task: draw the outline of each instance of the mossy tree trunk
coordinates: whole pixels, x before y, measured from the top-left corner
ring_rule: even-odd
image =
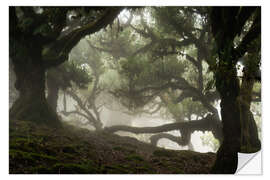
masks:
[[[259,139],[258,134],[257,126],[252,113],[250,110],[250,107],[252,99],[252,94],[253,86],[255,81],[255,77],[253,76],[251,72],[245,71],[244,72],[244,73],[241,86],[241,91],[240,89],[241,94],[239,98],[241,114],[242,135],[241,138],[241,152],[246,153],[253,153],[259,151],[261,148],[261,143]]]
[[[19,92],[19,97],[14,103],[10,110],[10,118],[20,120],[27,120],[39,123],[42,123],[50,126],[59,127],[61,126],[61,124],[56,113],[48,104],[46,100],[45,93],[45,70],[42,59],[41,54],[41,47],[36,43],[32,43],[29,41],[24,43],[16,44],[19,51],[12,59],[14,66],[14,71],[17,77],[15,87]]]
[[[212,7],[210,15],[211,30],[215,41],[215,50],[218,56],[215,58],[219,60],[211,66],[215,71],[216,86],[221,98],[221,111],[224,139],[217,153],[217,158],[215,164],[212,169],[212,173],[227,174],[236,173],[238,162],[238,152],[240,152],[241,142],[241,102],[239,101],[240,89],[239,81],[237,78],[236,64],[239,58],[243,57],[251,44],[256,38],[260,37],[260,8],[256,7]],[[252,15],[255,15],[251,28],[245,35],[237,47],[235,47],[235,38],[241,34],[246,23]]]
[[[252,98],[252,91],[254,82],[254,78],[249,75],[245,73],[243,77],[241,86],[240,88],[240,83],[237,78],[237,74],[235,64],[229,64],[228,57],[226,61],[221,61],[218,72],[216,75],[216,85],[217,89],[220,93],[221,99],[221,112],[223,128],[223,133],[224,137],[223,142],[220,147],[217,153],[217,159],[214,166],[212,170],[213,173],[233,173],[237,170],[238,160],[238,152],[249,153],[253,152],[257,152],[261,148],[261,144],[258,138],[258,133],[256,124],[252,113],[250,110],[250,106]]]
[[[236,76],[236,71],[233,67],[231,70],[226,70],[222,72],[219,72],[216,78],[216,87],[220,93],[221,101],[220,105],[221,107],[221,111],[223,130],[223,141],[217,153],[217,158],[214,166],[212,170],[213,173],[226,174],[230,174],[235,173],[238,163],[238,154],[237,154],[240,150],[240,139],[241,133],[240,114],[239,105],[237,102],[237,98],[239,94],[239,84],[238,80]]]

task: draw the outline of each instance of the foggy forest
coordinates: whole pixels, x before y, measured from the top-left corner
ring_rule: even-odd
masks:
[[[261,150],[261,7],[200,7],[157,7],[51,7],[9,6],[9,174],[234,174],[237,168],[238,160],[237,153],[253,153]]]

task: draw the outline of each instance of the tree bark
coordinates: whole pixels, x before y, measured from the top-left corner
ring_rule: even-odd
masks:
[[[252,113],[250,110],[250,107],[252,99],[252,91],[255,80],[253,76],[249,72],[245,71],[243,77],[241,87],[241,91],[240,89],[241,94],[239,98],[240,105],[241,121],[242,128],[241,141],[241,152],[246,153],[253,153],[259,151],[261,148],[261,143],[258,137],[258,133],[257,126]]]
[[[241,102],[239,102],[240,88],[239,82],[237,78],[236,65],[238,59],[244,55],[250,43],[260,35],[260,22],[256,19],[260,19],[260,15],[257,16],[250,31],[245,35],[239,46],[235,49],[234,41],[235,37],[241,33],[244,25],[250,16],[254,13],[257,8],[242,7],[214,7],[211,11],[210,15],[212,32],[215,40],[216,51],[218,54],[218,65],[215,69],[216,88],[220,94],[221,100],[221,113],[224,139],[217,153],[217,159],[211,171],[212,173],[225,174],[230,174],[235,173],[238,163],[238,152],[240,152],[241,146],[241,110],[240,112]],[[240,12],[241,16],[238,16]]]
[[[57,112],[57,106],[58,98],[59,86],[54,81],[51,77],[47,76],[47,87],[48,91],[47,100],[48,103],[55,112]]]
[[[166,133],[162,133],[156,134],[150,137],[151,144],[155,145],[156,146],[159,140],[163,138],[168,139],[176,143],[180,146],[185,146],[190,145],[191,133],[187,131],[182,130],[180,133],[181,133],[181,137],[179,136],[175,136],[171,134]]]
[[[197,130],[200,131],[212,131],[215,137],[221,141],[222,137],[221,130],[220,122],[213,119],[214,115],[208,115],[208,116],[202,119],[198,120],[176,123],[166,124],[161,126],[151,127],[137,127],[123,126],[121,125],[117,126],[113,126],[104,128],[105,131],[112,133],[119,131],[124,131],[131,132],[136,134],[147,133],[161,133],[170,131],[175,130],[180,130],[180,132],[188,131],[191,133]],[[186,144],[189,142],[187,141],[188,142],[184,144]]]
[[[61,126],[61,124],[56,113],[48,104],[45,97],[45,69],[42,62],[41,53],[41,48],[32,42],[22,43],[22,45],[17,47],[20,53],[12,57],[12,59],[14,66],[14,71],[17,77],[15,87],[19,92],[19,97],[14,103],[10,110],[10,119],[24,120],[31,121],[48,125],[48,126],[59,127]]]
[[[223,63],[227,61],[223,61],[220,65],[217,73],[216,74],[216,87],[220,94],[221,100],[220,107],[221,105],[221,113],[223,129],[223,141],[217,153],[217,158],[215,163],[212,169],[212,173],[225,174],[232,174],[236,171],[238,163],[238,153],[240,150],[241,125],[240,120],[240,111],[239,104],[237,100],[240,91],[239,82],[236,75],[236,68],[232,65],[225,64],[223,67]]]

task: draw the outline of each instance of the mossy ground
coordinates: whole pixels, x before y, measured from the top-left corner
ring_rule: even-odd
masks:
[[[215,160],[215,154],[211,153],[200,153],[189,151],[179,151],[167,150],[155,147],[149,144],[140,142],[133,138],[109,134],[102,132],[97,133],[82,129],[76,128],[63,124],[63,129],[59,129],[49,128],[43,125],[37,125],[28,121],[17,121],[13,120],[10,122],[9,157],[9,173],[14,174],[103,174],[165,174],[208,173]]]

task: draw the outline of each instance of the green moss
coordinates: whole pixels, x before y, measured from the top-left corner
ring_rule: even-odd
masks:
[[[151,174],[155,173],[155,171],[149,164],[145,162],[145,163],[140,164],[139,166],[135,167],[136,172],[133,173],[140,173],[140,174],[144,173]]]
[[[122,145],[126,147],[128,147],[136,149],[137,147],[138,146],[128,143],[123,143]]]
[[[74,147],[70,146],[66,146],[64,147],[63,147],[62,151],[65,153],[76,153],[76,149],[75,151]]]
[[[122,147],[123,146],[115,146],[117,147],[113,147],[113,150],[122,152],[123,153],[129,154],[134,153],[135,153],[135,150]]]
[[[23,151],[32,152],[38,151],[39,149],[39,142],[35,142],[37,141],[32,137],[14,137],[10,139],[9,146],[10,149],[19,149]]]
[[[81,164],[63,163],[57,163],[51,167],[39,166],[32,168],[31,171],[32,173],[43,174],[85,174],[98,173],[98,172],[95,168],[91,167],[87,164]]]
[[[32,153],[22,152],[24,151],[15,150],[11,149],[9,152],[9,160],[14,162],[15,163],[31,164],[36,162],[36,161],[31,154]]]
[[[34,174],[54,174],[54,173],[51,167],[44,166],[40,165],[42,166],[37,166],[30,169],[30,172]]]
[[[102,169],[101,173],[108,174],[128,174],[133,173],[128,170],[129,168],[130,170],[130,167],[125,165],[114,164],[112,165],[107,165],[102,167]]]
[[[186,173],[182,170],[177,168],[174,168],[172,172],[172,174],[184,174]]]
[[[80,130],[66,131],[62,130],[51,131],[51,128],[37,125],[33,122],[16,120],[12,122],[10,128],[14,130],[10,136],[9,169],[11,174],[31,174],[35,173],[42,174],[93,174],[132,174],[174,173],[177,174],[195,172],[207,173],[211,167],[215,157],[213,154],[203,154],[187,151],[179,151],[165,150],[158,148],[150,147],[146,144],[140,147],[139,143],[133,143],[138,146],[129,147],[122,145],[131,142],[121,137],[109,135],[101,137],[95,133],[87,132],[91,135],[90,139],[87,135],[85,139]],[[196,167],[185,167],[190,164],[194,164],[197,160]],[[148,156],[153,160],[148,162]],[[108,143],[109,140],[115,143]],[[202,159],[207,163],[203,164]],[[100,144],[95,142],[101,142]],[[78,134],[83,136],[78,136]]]
[[[136,167],[136,170],[144,172],[147,172],[148,171],[148,167],[142,166],[138,167]]]
[[[41,154],[30,152],[26,152],[18,150],[10,149],[9,153],[10,161],[18,162],[29,163],[38,163],[38,161],[45,161],[50,163],[59,161],[55,158],[56,157],[45,155],[46,154]]]
[[[57,163],[59,164],[55,164],[52,168],[52,172],[56,173],[65,174],[85,174],[94,173],[98,173],[97,169],[94,167],[92,167],[87,164],[71,164]]]
[[[201,160],[201,158],[197,156],[195,156],[191,159],[193,159],[195,163],[199,163]]]
[[[160,156],[167,157],[171,157],[175,156],[172,152],[164,150],[157,150],[153,152],[153,155],[155,156],[162,157]]]
[[[65,153],[61,153],[61,160],[65,160],[70,161],[76,159],[76,155],[75,157],[74,154]]]
[[[35,158],[35,159],[42,160],[52,161],[53,162],[58,161],[56,157],[55,159],[55,157],[43,154],[31,153],[31,156]]]
[[[119,151],[125,151],[125,149],[123,147],[117,146],[112,148],[114,149],[112,150]]]
[[[9,145],[10,149],[16,149],[21,147],[24,142],[27,142],[27,139],[25,138],[18,138],[10,140]]]
[[[17,137],[13,139],[12,140],[16,142],[25,142],[30,141],[28,140],[30,139],[25,136],[21,137]]]
[[[144,161],[144,159],[140,156],[136,154],[130,154],[132,155],[128,155],[126,158],[126,160],[131,161]]]
[[[184,150],[183,151],[175,153],[175,157],[176,156],[180,157],[176,159],[180,159],[181,161],[186,160],[192,159],[194,157],[199,155],[200,153],[192,151]],[[174,153],[173,151],[172,153]]]

